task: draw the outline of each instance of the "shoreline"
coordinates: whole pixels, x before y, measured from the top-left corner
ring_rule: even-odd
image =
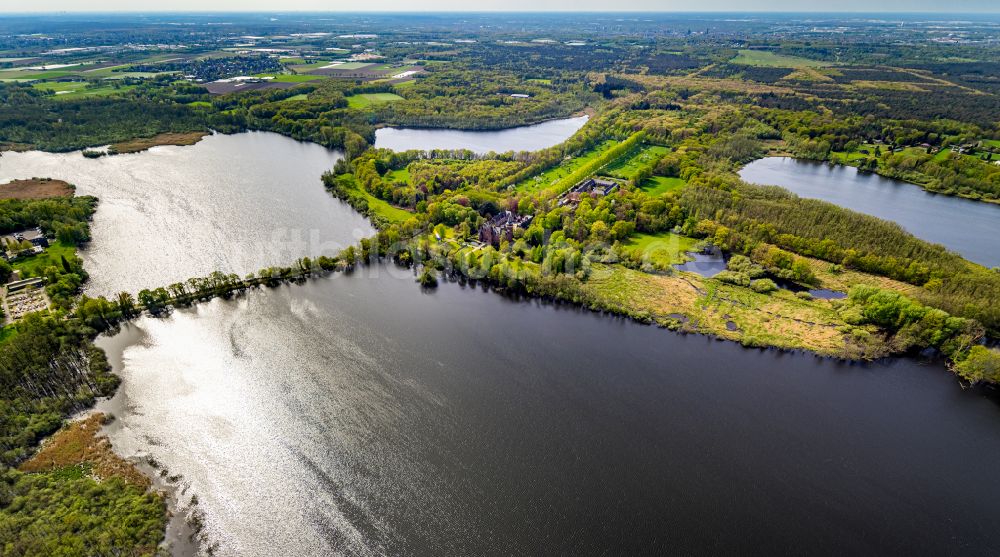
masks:
[[[168,470],[160,466],[151,455],[125,454],[111,441],[111,450],[121,458],[128,462],[140,473],[151,481],[150,489],[155,490],[162,494],[166,508],[166,525],[161,545],[171,557],[197,557],[203,548],[200,530],[197,525],[199,510],[192,504],[183,504],[181,497],[187,494],[188,486],[184,485],[182,477],[172,476]],[[127,325],[117,329],[112,336],[102,332],[93,343],[105,353],[113,374],[123,381],[124,353],[128,347],[142,342],[142,331],[137,330],[125,332]],[[122,418],[128,412],[128,400],[120,383],[112,396],[98,399],[93,407],[81,413],[86,416],[103,414],[112,418],[101,427],[100,434],[111,440],[114,433],[125,428]],[[130,332],[134,334],[112,344],[111,339]]]
[[[1000,199],[987,199],[958,193],[952,194],[929,189],[924,185],[913,181],[879,172],[878,169],[863,169],[858,165],[852,164],[848,161],[844,161],[829,159],[815,159],[798,157],[791,153],[782,151],[771,152],[739,166],[735,171],[738,175],[746,167],[755,162],[769,158],[787,158],[799,161],[855,168],[860,173],[873,174],[889,180],[894,180],[906,184],[916,186],[928,194],[944,196],[944,197],[964,199],[975,202],[979,202],[994,205],[1000,205]]]

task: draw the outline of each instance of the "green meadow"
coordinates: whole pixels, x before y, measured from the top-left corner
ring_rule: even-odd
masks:
[[[404,98],[393,93],[371,93],[348,96],[347,100],[351,108],[366,108],[372,105],[404,100]]]
[[[753,66],[789,68],[815,68],[827,66],[829,64],[822,62],[799,57],[777,54],[769,51],[753,50],[740,50],[738,55],[729,62],[729,63]]]

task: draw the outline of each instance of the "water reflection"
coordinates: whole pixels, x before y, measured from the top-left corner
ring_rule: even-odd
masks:
[[[355,273],[207,304],[163,319],[146,319],[102,345],[122,355],[123,387],[111,406],[120,419],[111,439],[125,454],[149,454],[165,464],[199,498],[210,537],[220,543],[219,555],[442,554],[474,555],[727,553],[864,554],[988,554],[1000,544],[1000,532],[981,518],[995,514],[1000,485],[992,466],[1000,459],[996,404],[958,386],[946,370],[902,359],[870,366],[840,364],[808,356],[749,350],[696,335],[684,336],[563,306],[518,302],[445,281],[436,291],[421,291],[411,272],[377,267]]]
[[[304,255],[332,254],[374,232],[367,220],[325,191],[320,178],[341,156],[339,152],[270,133],[255,132],[212,136],[191,147],[156,147],[148,152],[89,159],[78,153],[6,152],[0,161],[0,180],[38,176],[64,179],[77,185],[77,195],[95,195],[101,199],[92,226],[93,241],[81,254],[91,278],[86,287],[88,294],[112,295],[124,289],[135,293],[141,288],[162,286],[218,271],[243,275],[271,265],[288,265]]]

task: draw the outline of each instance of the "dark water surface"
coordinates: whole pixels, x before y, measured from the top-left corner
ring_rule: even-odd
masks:
[[[93,240],[81,254],[91,276],[86,288],[90,295],[113,295],[123,290],[135,293],[142,288],[157,287],[218,271],[243,275],[271,265],[289,265],[302,256],[332,255],[361,238],[375,234],[367,220],[325,191],[320,178],[341,156],[340,152],[263,131],[228,135],[213,135],[192,146],[162,146],[140,153],[89,159],[78,153],[6,152],[0,160],[0,181],[38,176],[63,179],[76,185],[78,195],[94,195],[101,199],[91,227]]]
[[[207,531],[223,555],[324,555],[331,554],[475,555],[630,554],[986,555],[1000,552],[1000,475],[1000,411],[994,401],[960,387],[942,367],[903,359],[864,367],[806,356],[747,350],[700,336],[687,336],[573,309],[511,300],[452,283],[423,293],[408,272],[377,266],[371,270],[211,303],[161,319],[143,318],[115,337],[100,339],[125,379],[116,399],[104,405],[120,417],[110,433],[117,449],[128,455],[151,455],[179,475],[206,515]]]
[[[384,128],[377,130],[375,147],[391,149],[397,151],[443,149],[466,149],[479,153],[517,151],[534,151],[557,145],[570,137],[586,123],[588,116],[576,117],[549,121],[534,125],[494,131],[474,131],[439,129],[399,128]]]
[[[752,162],[740,171],[740,176],[747,182],[781,186],[803,197],[821,199],[853,210],[896,222],[912,234],[928,241],[940,244],[972,261],[989,267],[1000,266],[1000,243],[996,240],[1000,234],[1000,205],[929,193],[917,186],[870,173],[860,172],[854,167],[799,160],[785,157],[771,157]]]

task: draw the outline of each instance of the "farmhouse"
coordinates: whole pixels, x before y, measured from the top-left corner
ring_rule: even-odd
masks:
[[[526,228],[530,223],[533,217],[517,215],[509,211],[503,211],[486,222],[479,229],[479,239],[481,242],[495,246],[499,246],[503,240],[512,241],[514,232],[517,228]]]

